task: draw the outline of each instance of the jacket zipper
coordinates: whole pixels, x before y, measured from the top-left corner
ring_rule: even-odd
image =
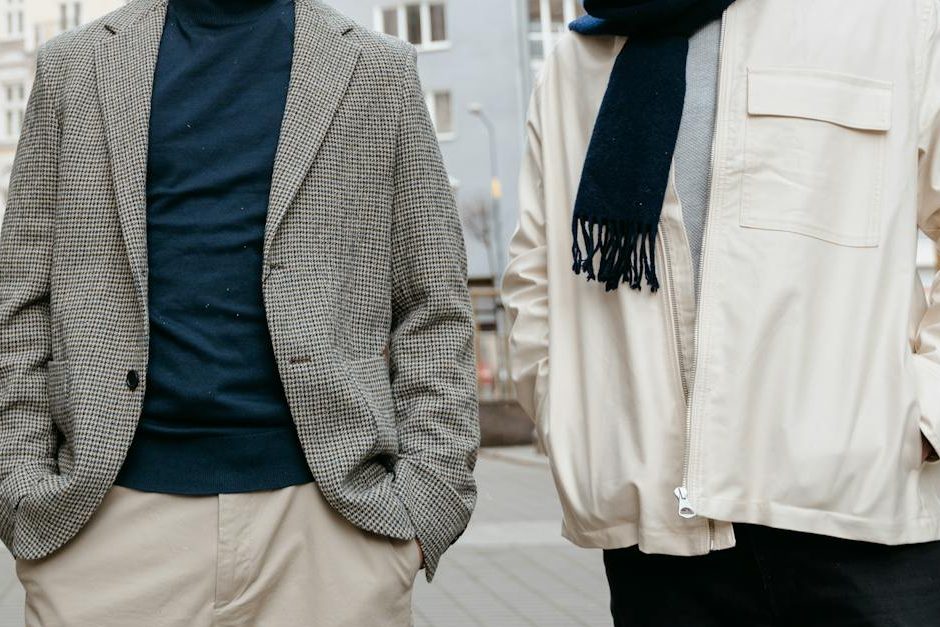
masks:
[[[707,257],[709,228],[713,211],[715,199],[714,172],[716,167],[720,108],[723,95],[723,71],[727,21],[726,15],[722,20],[719,46],[718,79],[715,128],[713,133],[710,166],[707,182],[709,190],[709,202],[706,212],[702,245],[700,256],[698,283],[696,291],[696,309],[693,340],[693,380],[690,390],[687,394],[685,447],[681,485],[675,489],[674,494],[678,502],[678,515],[685,519],[695,518],[697,513],[689,498],[689,478],[692,450],[692,420],[694,395],[699,359],[699,339],[701,323],[701,314],[702,290],[704,286],[705,264]],[[709,521],[710,546],[713,541],[714,525]]]
[[[683,397],[688,408],[690,400],[690,388],[684,356],[681,346],[681,322],[678,309],[678,302],[673,269],[674,265],[667,229],[662,229],[663,250],[666,260],[666,270],[673,328],[675,353],[677,360]],[[679,515],[684,518],[692,518],[696,515],[688,500],[688,493],[684,486],[677,487],[674,493],[679,502]],[[683,482],[687,472],[689,448],[686,444],[683,462]],[[686,432],[686,441],[688,441],[690,424],[687,417]]]
[[[688,403],[690,389],[683,352],[680,347],[681,343],[681,324],[678,309],[673,268],[674,264],[672,259],[671,250],[671,245],[665,228],[661,232],[663,243],[663,249],[666,260],[667,277],[671,307],[672,319],[675,342],[676,353],[680,374],[680,379],[684,400]]]

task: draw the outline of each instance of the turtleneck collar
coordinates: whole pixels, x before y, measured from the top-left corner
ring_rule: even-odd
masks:
[[[280,5],[290,4],[293,0],[169,0],[169,6],[176,15],[193,23],[203,26],[222,26],[242,24],[252,22],[272,7]]]

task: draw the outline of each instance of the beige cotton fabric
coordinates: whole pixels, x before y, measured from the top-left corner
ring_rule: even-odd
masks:
[[[43,560],[18,560],[17,573],[27,592],[26,627],[406,627],[411,625],[411,591],[422,560],[416,542],[390,539],[359,530],[329,506],[313,483],[274,491],[194,497],[141,492],[121,487],[112,488],[89,523],[62,549]]]
[[[533,96],[521,189],[520,222],[504,284],[505,301],[512,316],[512,369],[521,404],[537,419],[539,434],[550,456],[563,507],[565,536],[581,546],[611,548],[638,545],[644,552],[694,556],[734,545],[733,521],[886,544],[915,543],[940,539],[940,466],[921,464],[921,431],[940,449],[940,281],[935,281],[928,303],[916,275],[917,230],[940,241],[940,35],[937,0],[736,0],[724,17],[711,197],[702,263],[700,303],[696,303],[689,247],[674,185],[668,187],[655,259],[663,289],[609,292],[572,274],[572,210],[593,125],[624,38],[565,36],[547,61]],[[689,519],[680,516],[675,490],[685,487]]]

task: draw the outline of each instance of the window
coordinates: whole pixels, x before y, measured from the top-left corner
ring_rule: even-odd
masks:
[[[82,21],[82,7],[81,2],[72,2],[70,3],[64,2],[59,4],[59,22],[60,30],[64,31],[81,25]]]
[[[397,37],[399,36],[398,25],[398,8],[381,9],[381,24],[378,30],[392,36]]]
[[[23,0],[3,0],[3,37],[6,39],[19,39],[23,37],[24,23]]]
[[[446,8],[444,3],[425,0],[421,2],[414,2],[388,7],[376,8],[376,28],[383,33],[402,38],[423,50],[447,47]]]
[[[445,14],[445,9],[443,4],[430,4],[429,9],[430,27],[431,41],[436,42],[447,41]]]
[[[429,113],[439,138],[443,140],[453,139],[455,135],[455,130],[453,100],[451,92],[447,91],[433,91],[428,93],[426,97]]]
[[[404,7],[405,13],[406,33],[407,39],[411,44],[419,45],[423,43],[421,24],[421,5],[408,5]]]
[[[580,0],[528,0],[529,27],[528,32],[529,52],[534,72],[538,70],[545,58],[551,51],[558,39],[565,33],[570,22],[585,13]]]
[[[2,93],[3,101],[3,136],[6,141],[13,142],[18,138],[22,128],[25,111],[25,88],[23,83],[8,83],[3,85]]]

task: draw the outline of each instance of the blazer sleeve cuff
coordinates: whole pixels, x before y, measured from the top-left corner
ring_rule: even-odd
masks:
[[[464,532],[470,520],[471,511],[458,493],[429,468],[421,463],[406,459],[401,459],[396,466],[395,491],[411,518],[417,536],[425,555],[425,569],[427,580],[432,581],[442,556]]]

